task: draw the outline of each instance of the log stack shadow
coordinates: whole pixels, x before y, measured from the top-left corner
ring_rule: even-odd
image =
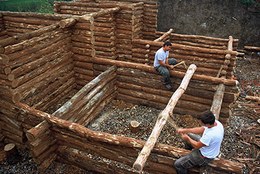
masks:
[[[232,38],[224,39],[201,36],[183,35],[171,33],[161,37],[164,33],[156,31],[157,17],[157,1],[153,0],[143,1],[136,0],[110,1],[83,0],[71,2],[56,2],[54,7],[57,14],[40,14],[28,13],[0,12],[0,96],[0,129],[6,143],[14,143],[19,147],[25,147],[29,149],[33,158],[41,171],[45,171],[54,160],[75,165],[85,169],[105,173],[137,173],[131,167],[145,142],[128,137],[113,135],[103,132],[96,132],[84,127],[99,114],[106,105],[114,99],[118,99],[161,109],[165,107],[173,91],[167,91],[161,83],[161,76],[152,68],[154,52],[162,46],[162,41],[168,39],[174,42],[172,56],[189,64],[195,63],[198,68],[190,82],[190,84],[176,106],[174,112],[181,114],[195,115],[214,106],[219,109],[215,113],[219,116],[219,120],[228,125],[229,111],[229,106],[236,98],[237,91],[236,81],[232,79],[232,72],[235,65],[236,48],[238,40]],[[153,150],[144,168],[148,173],[175,173],[172,163],[180,156],[188,153],[190,151],[163,144],[157,144]],[[223,159],[216,160],[210,165],[215,172],[227,172],[240,173],[244,165]],[[185,73],[185,68],[178,67],[171,71],[174,90],[178,88]],[[193,169],[192,173],[199,173],[199,169]],[[163,39],[156,40],[157,36]]]

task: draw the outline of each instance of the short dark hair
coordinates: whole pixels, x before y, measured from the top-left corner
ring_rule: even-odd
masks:
[[[211,111],[207,110],[208,111],[204,111],[201,115],[200,120],[201,120],[203,124],[210,124],[210,125],[214,124],[215,120],[215,116],[214,115]]]
[[[172,46],[172,43],[169,41],[165,41],[163,45],[163,47],[166,46]]]

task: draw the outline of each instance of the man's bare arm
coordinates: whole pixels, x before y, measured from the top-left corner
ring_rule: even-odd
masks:
[[[203,134],[203,133],[205,129],[204,127],[196,127],[194,128],[181,128],[177,130],[178,133],[183,134],[191,133],[198,134]]]
[[[186,134],[181,134],[182,138],[189,143],[196,149],[198,149],[204,146],[207,146],[204,144],[200,141],[196,141],[192,139]]]
[[[162,60],[159,60],[160,65],[168,68],[173,69],[173,65],[169,65],[168,63],[168,59],[167,59],[165,64]]]

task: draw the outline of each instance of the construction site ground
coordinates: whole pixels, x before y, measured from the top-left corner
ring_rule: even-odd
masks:
[[[231,108],[231,116],[228,125],[225,130],[225,136],[221,150],[221,157],[235,161],[243,162],[246,166],[244,173],[260,173],[260,125],[260,103],[256,101],[248,100],[247,101],[246,96],[256,96],[260,97],[260,55],[256,53],[246,53],[245,57],[238,57],[235,72],[235,76],[239,82],[240,95]],[[87,127],[93,130],[102,131],[114,134],[127,136],[142,140],[146,140],[149,136],[152,130],[157,117],[160,112],[160,110],[144,106],[136,105],[115,100],[107,106],[105,108],[96,120],[89,124]],[[23,174],[35,174],[39,172],[36,165],[26,150],[19,150],[20,156],[11,165],[5,160],[3,151],[4,143],[0,141],[0,173],[5,174],[12,174],[16,173]],[[159,142],[180,147],[184,147],[184,144],[180,138],[175,134],[175,130],[167,123],[160,135]],[[86,171],[73,166],[54,162],[51,166],[45,173],[58,174],[67,174],[71,173],[84,174],[94,174],[95,172]],[[190,116],[183,116],[175,114],[175,115],[178,126],[191,127],[199,125],[199,122]],[[132,133],[129,129],[129,122],[132,120],[136,120],[142,125],[140,129],[137,133]]]

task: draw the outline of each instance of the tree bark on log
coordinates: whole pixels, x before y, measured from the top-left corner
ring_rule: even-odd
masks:
[[[194,65],[190,65],[184,77],[180,86],[174,93],[168,103],[166,107],[160,114],[158,117],[158,118],[152,132],[143,148],[135,162],[133,166],[137,171],[141,172],[147,159],[157,140],[163,127],[165,124],[168,118],[172,113],[174,108],[182,94],[184,93],[188,85],[190,80],[196,69],[196,65],[192,64]]]

